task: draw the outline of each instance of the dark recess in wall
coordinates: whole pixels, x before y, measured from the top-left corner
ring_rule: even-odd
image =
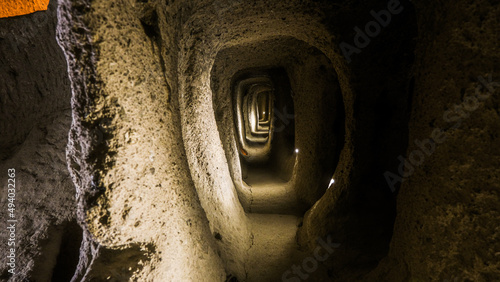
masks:
[[[79,254],[83,231],[76,221],[76,220],[67,223],[62,239],[59,252],[53,272],[52,279],[53,282],[64,281],[70,281],[74,274],[76,270],[79,259]]]
[[[75,220],[73,220],[62,224],[49,227],[47,238],[40,244],[41,248],[40,255],[35,259],[33,271],[30,276],[38,279],[34,281],[70,281],[76,270],[79,259],[80,250],[80,246],[82,242],[82,229]]]

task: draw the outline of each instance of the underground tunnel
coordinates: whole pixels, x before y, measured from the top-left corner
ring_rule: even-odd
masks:
[[[201,0],[58,0],[25,2],[5,0],[0,4],[0,163],[2,236],[1,281],[448,281],[495,281],[500,279],[500,218],[498,193],[500,173],[500,133],[498,27],[499,4],[491,1],[408,0],[327,1]]]
[[[315,202],[325,191],[334,171],[343,142],[344,119],[342,99],[336,74],[329,59],[317,49],[292,37],[280,37],[227,48],[218,53],[211,71],[211,85],[213,97],[213,104],[217,127],[229,167],[231,176],[241,202],[246,212],[289,214],[303,214],[307,208],[307,200],[313,198]],[[253,102],[252,91],[257,95],[262,91],[268,91],[268,102],[263,111],[272,111],[269,121],[271,126],[264,134],[261,142],[248,138],[252,111],[251,107]]]

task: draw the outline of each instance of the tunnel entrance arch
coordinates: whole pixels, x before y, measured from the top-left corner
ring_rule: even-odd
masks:
[[[234,129],[238,138],[239,159],[243,180],[258,177],[260,171],[265,171],[269,178],[273,175],[283,181],[289,181],[293,172],[293,165],[295,161],[295,131],[293,95],[287,73],[284,68],[273,68],[263,69],[259,68],[242,70],[234,75],[231,88],[232,96],[232,104],[235,120]],[[246,126],[242,120],[246,119],[250,121],[255,114],[248,109],[245,114],[244,108],[248,108],[253,105],[245,102],[243,98],[252,95],[252,90],[264,87],[269,92],[264,109],[260,111],[264,117],[263,122],[267,129],[264,134],[261,134],[262,141],[250,139],[242,140],[241,134]]]
[[[334,172],[344,140],[344,109],[341,92],[336,73],[330,60],[318,49],[300,40],[290,37],[275,37],[259,41],[234,46],[221,50],[216,57],[211,73],[211,85],[215,118],[230,170],[240,201],[246,212],[292,214],[302,215],[317,200],[324,194]],[[258,87],[259,76],[272,90],[274,124],[269,132],[269,146],[265,154],[252,158],[252,152],[247,151],[248,145],[241,145],[245,139],[249,145],[252,141],[242,137],[243,133],[248,131],[244,121],[244,108],[248,109],[246,119],[251,120],[252,98],[238,98],[238,91],[254,91],[251,87]]]

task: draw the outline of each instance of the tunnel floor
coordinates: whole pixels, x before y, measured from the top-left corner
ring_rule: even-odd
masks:
[[[304,254],[300,251],[296,241],[296,234],[300,218],[293,215],[271,214],[257,214],[253,213],[248,215],[252,238],[252,245],[249,251],[246,266],[248,275],[247,280],[251,282],[274,281],[281,281],[283,273],[292,267],[293,264],[300,262]]]
[[[259,169],[256,169],[243,181],[248,185],[251,192],[252,199],[248,210],[253,213],[268,214],[282,214],[301,215],[295,195],[291,182],[285,181],[275,174],[270,174],[264,167]]]
[[[248,252],[248,256],[246,266],[248,276],[246,281],[281,281],[283,273],[293,265],[298,263],[304,255],[299,249],[296,239],[296,235],[302,214],[298,208],[298,203],[292,185],[293,181],[285,181],[276,174],[271,172],[265,167],[252,169],[253,170],[244,181],[244,185],[248,185],[251,192],[252,199],[248,208],[250,212],[247,213],[252,240],[252,244]]]

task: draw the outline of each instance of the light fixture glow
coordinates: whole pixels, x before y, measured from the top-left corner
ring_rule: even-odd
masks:
[[[298,153],[299,151],[299,149],[295,149],[295,153]]]
[[[330,188],[335,182],[336,181],[332,178],[329,184],[328,188]]]

